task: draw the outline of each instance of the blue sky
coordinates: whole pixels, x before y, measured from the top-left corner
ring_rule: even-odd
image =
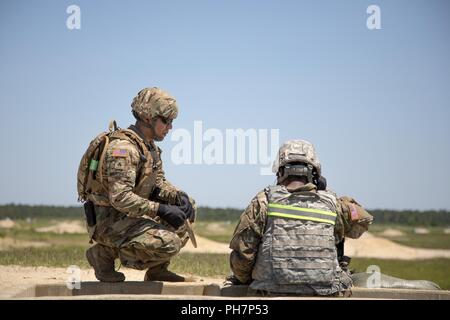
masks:
[[[204,129],[280,129],[280,143],[288,139],[307,139],[315,144],[330,187],[340,195],[350,195],[369,208],[416,209],[450,209],[450,126],[450,44],[448,40],[450,3],[446,1],[236,1],[16,1],[0,1],[0,117],[3,155],[0,159],[0,203],[76,205],[76,172],[79,161],[89,141],[107,126],[110,119],[116,119],[123,128],[133,122],[130,107],[131,100],[142,87],[157,86],[170,92],[178,101],[180,114],[174,123],[174,129],[183,128],[193,132],[194,121],[202,121]],[[193,196],[200,205],[243,208],[258,191],[275,180],[272,176],[260,176],[259,165],[175,165],[169,156],[176,143],[168,137],[161,145],[167,178]],[[377,4],[381,10],[381,31],[366,28],[367,6]],[[81,8],[81,30],[68,30],[66,8],[73,3]]]

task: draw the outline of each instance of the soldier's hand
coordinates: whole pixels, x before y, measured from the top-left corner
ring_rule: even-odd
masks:
[[[179,194],[180,206],[179,206],[181,210],[182,210],[185,212],[186,216],[191,222],[195,221],[195,210],[192,205],[187,194],[183,192],[180,192]]]
[[[177,206],[164,204],[160,203],[158,208],[157,215],[159,216],[176,229],[183,225],[186,219],[187,218],[185,213]]]

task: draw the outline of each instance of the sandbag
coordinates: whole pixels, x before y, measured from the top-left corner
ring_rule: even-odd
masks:
[[[366,273],[364,272],[360,273],[355,273],[350,275],[353,281],[353,285],[356,287],[367,288],[379,288],[402,289],[430,290],[442,290],[436,283],[430,281],[424,280],[407,280],[386,275],[381,273],[380,276],[380,280],[378,284],[375,284],[375,281],[368,280],[369,276],[370,277],[375,275],[372,273]]]

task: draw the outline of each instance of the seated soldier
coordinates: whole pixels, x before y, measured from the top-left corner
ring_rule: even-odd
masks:
[[[267,187],[256,195],[241,216],[230,244],[231,249],[230,264],[233,274],[227,279],[236,284],[249,284],[251,288],[263,294],[328,295],[348,294],[352,285],[352,281],[346,269],[342,267],[346,261],[337,257],[343,246],[344,237],[359,238],[368,228],[373,219],[356,201],[348,197],[339,198],[331,191],[326,188],[326,181],[321,175],[321,166],[312,144],[302,140],[291,140],[281,146],[273,168],[277,176],[277,185]]]

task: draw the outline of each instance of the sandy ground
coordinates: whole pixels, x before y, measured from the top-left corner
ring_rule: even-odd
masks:
[[[383,237],[398,237],[403,236],[406,234],[400,230],[395,229],[391,229],[389,228],[380,233],[380,235]]]
[[[32,267],[10,266],[0,266],[0,299],[5,299],[12,298],[20,293],[33,286],[39,284],[65,284],[67,280],[71,278],[71,272],[64,268]],[[146,272],[121,267],[119,271],[124,273],[127,281],[142,281]],[[81,269],[80,278],[81,281],[97,281],[95,277],[93,269]],[[196,282],[213,283],[222,284],[225,280],[221,278],[198,277]]]
[[[6,229],[13,228],[15,226],[15,222],[12,220],[8,218],[0,220],[0,228],[4,228]]]
[[[414,231],[417,234],[429,234],[429,230],[425,228],[415,228]]]
[[[192,241],[188,241],[184,248],[183,247],[182,252],[203,253],[222,253],[229,254],[231,250],[229,249],[228,244],[214,241],[198,236],[196,236],[197,242],[197,248],[194,248],[191,242]]]
[[[380,237],[376,237],[369,233],[365,233],[361,238],[355,240],[353,239],[345,239],[345,254],[351,257],[359,257],[370,258],[389,259],[412,260],[439,258],[450,258],[450,250],[436,249],[428,249],[414,248],[398,244],[392,241]]]
[[[369,233],[365,233],[359,240],[346,239],[345,254],[351,257],[414,260],[437,258],[450,258],[450,250],[426,249],[413,248],[398,244],[382,237],[376,237]],[[59,284],[64,283],[68,279],[70,275],[65,268],[31,267],[9,266],[0,266],[0,298],[9,298],[14,296],[33,285],[40,284]],[[230,251],[228,244],[216,242],[202,237],[197,236],[198,247],[194,248],[189,240],[181,252],[204,253],[217,253],[228,254]],[[48,227],[38,229],[43,232],[70,233],[84,233],[85,229],[81,222],[65,221],[53,225]],[[16,240],[11,238],[0,238],[0,251],[12,248],[35,247],[40,247],[48,245],[46,242],[36,242]],[[141,281],[144,276],[144,271],[139,271],[125,268],[121,268],[120,271],[125,273],[127,280],[134,281]],[[81,276],[82,281],[95,281],[95,277],[92,269],[82,269]],[[401,236],[402,232],[394,229],[390,230],[388,229],[382,234],[386,236]],[[207,281],[215,283],[222,283],[224,279],[212,278],[199,278],[199,281]],[[2,220],[2,227],[6,228],[15,227],[8,220]],[[214,224],[211,228],[215,228]]]
[[[86,233],[86,228],[84,224],[80,221],[62,221],[64,222],[59,222],[47,227],[43,227],[39,228],[36,229],[37,232],[51,232],[60,234],[67,233],[72,233],[70,234],[79,233]]]

